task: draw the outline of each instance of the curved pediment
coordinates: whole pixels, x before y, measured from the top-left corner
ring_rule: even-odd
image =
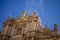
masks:
[[[29,19],[26,17],[21,17],[17,19],[16,22],[20,22],[27,21]]]

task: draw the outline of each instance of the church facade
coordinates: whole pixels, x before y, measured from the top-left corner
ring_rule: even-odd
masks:
[[[22,14],[22,16],[14,18],[13,19],[10,15],[7,20],[4,21],[3,25],[3,29],[0,34],[0,40],[60,40],[60,35],[58,33],[58,25],[56,24],[54,24],[54,29],[53,30],[49,29],[48,25],[45,26],[45,28],[42,28],[41,24],[41,20],[40,17],[38,17],[35,11],[33,15],[26,15],[26,11],[23,11]]]

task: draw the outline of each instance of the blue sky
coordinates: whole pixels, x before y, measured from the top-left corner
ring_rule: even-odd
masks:
[[[33,14],[34,11],[36,10],[37,11],[37,14],[41,19],[42,22],[41,23],[42,23],[42,25],[44,27],[47,23],[50,29],[53,29],[54,27],[53,25],[55,23],[58,24],[58,30],[60,30],[60,0],[0,0],[0,32],[2,30],[3,27],[3,21],[7,19],[10,14],[14,19],[16,16],[21,16],[22,15],[22,12],[23,10],[26,10],[27,14]],[[59,31],[60,32],[60,31]]]

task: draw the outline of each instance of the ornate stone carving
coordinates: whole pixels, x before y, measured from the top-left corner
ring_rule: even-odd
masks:
[[[12,18],[10,15],[6,21],[4,21],[4,22],[3,26],[4,24],[2,32],[0,34],[1,34],[0,37],[1,40],[6,40],[4,39],[9,40],[31,40],[29,39],[34,40],[60,40],[60,35],[58,33],[58,28],[57,24],[54,24],[54,30],[50,30],[47,24],[44,29],[41,25],[41,20],[39,16],[38,16],[36,12],[35,11],[33,15],[26,15],[26,11],[25,10],[22,12],[22,16],[20,17]]]

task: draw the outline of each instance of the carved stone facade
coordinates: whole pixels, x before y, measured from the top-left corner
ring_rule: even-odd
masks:
[[[40,17],[38,17],[35,11],[33,15],[26,15],[26,11],[24,11],[23,10],[22,15],[21,17],[12,18],[10,15],[6,21],[4,21],[3,28],[3,29],[0,35],[0,40],[60,40],[60,35],[58,33],[58,28],[57,24],[54,24],[54,30],[49,29],[48,25],[45,26],[45,28],[42,28],[41,24],[41,20]]]

